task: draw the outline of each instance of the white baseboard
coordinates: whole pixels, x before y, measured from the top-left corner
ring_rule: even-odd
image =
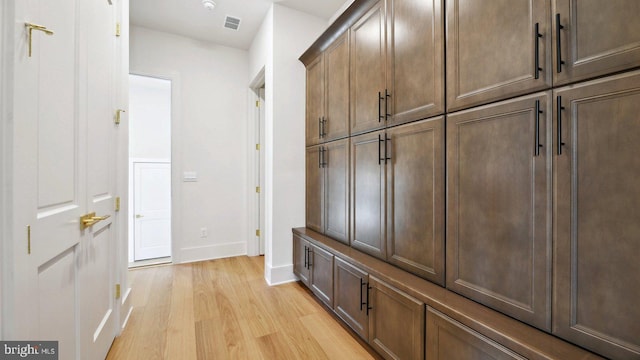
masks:
[[[283,266],[273,267],[267,265],[265,268],[265,278],[269,286],[277,285],[285,283],[293,282],[299,279],[294,275],[293,270],[293,264]]]
[[[247,246],[246,242],[235,242],[237,243],[216,244],[212,245],[184,248],[180,249],[177,258],[174,255],[174,263],[186,263],[209,260],[223,258],[245,255],[247,254]]]

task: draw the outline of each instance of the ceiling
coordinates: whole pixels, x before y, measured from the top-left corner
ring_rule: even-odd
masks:
[[[152,29],[242,49],[248,49],[268,10],[273,2],[291,8],[323,18],[328,20],[345,2],[345,0],[215,0],[216,6],[214,10],[210,11],[204,8],[201,0],[130,0],[130,24],[141,26]],[[223,27],[226,15],[242,19],[238,31],[228,29]]]

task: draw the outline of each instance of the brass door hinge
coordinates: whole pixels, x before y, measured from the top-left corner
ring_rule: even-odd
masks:
[[[121,113],[127,112],[125,110],[121,109],[117,109],[116,112],[114,121],[116,125],[119,125],[121,122]]]
[[[256,229],[256,236],[258,236],[259,238],[260,234],[260,230],[258,229]]]
[[[121,288],[120,284],[116,284],[115,287],[115,299],[119,299],[121,295]]]
[[[256,107],[260,107],[260,101],[258,100],[256,100]]]
[[[260,144],[256,144],[255,146],[256,150],[258,150],[259,152],[260,148]]]
[[[257,186],[256,189],[256,193],[260,193],[260,186]]]
[[[116,212],[120,211],[120,197],[116,197],[115,200],[115,210]]]
[[[116,30],[115,35],[116,37],[120,37],[121,35],[121,26],[119,22],[117,22],[116,25]]]
[[[29,224],[27,227],[27,250],[28,254],[31,254],[31,228]]]

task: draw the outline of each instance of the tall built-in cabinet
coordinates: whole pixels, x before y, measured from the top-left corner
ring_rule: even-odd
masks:
[[[332,310],[384,358],[449,359],[600,358],[583,348],[612,359],[640,359],[639,263],[640,244],[639,207],[640,131],[640,54],[640,2],[633,0],[440,0],[356,0],[301,58],[307,67],[307,230],[294,229],[294,237],[307,244],[294,246],[294,271],[315,291],[328,288],[326,270],[315,290],[309,265],[299,266],[313,251],[301,256],[300,249],[323,248],[325,269],[332,254]],[[346,117],[346,132],[328,136],[329,101]],[[331,75],[347,86],[329,86]],[[341,159],[333,172],[328,170],[335,156]],[[329,305],[324,289],[318,296]],[[331,155],[333,142],[340,155]],[[326,63],[334,55],[334,65]]]

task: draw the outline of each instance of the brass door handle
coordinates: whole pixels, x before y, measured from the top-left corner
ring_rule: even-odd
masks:
[[[135,218],[136,216],[136,220],[137,219],[144,217],[144,215],[138,214],[136,214]]]
[[[93,225],[98,222],[106,219],[110,217],[110,215],[98,216],[96,216],[95,212],[92,212],[81,216],[80,221],[80,226],[81,230],[83,230]]]
[[[32,55],[32,34],[33,30],[41,31],[50,36],[54,34],[54,32],[48,29],[44,26],[31,23],[25,23],[25,26],[28,30],[28,38],[29,43],[28,56],[31,57]]]
[[[115,116],[115,120],[114,121],[116,125],[119,125],[121,121],[121,113],[127,112],[125,110],[121,109],[117,109],[116,112]]]

